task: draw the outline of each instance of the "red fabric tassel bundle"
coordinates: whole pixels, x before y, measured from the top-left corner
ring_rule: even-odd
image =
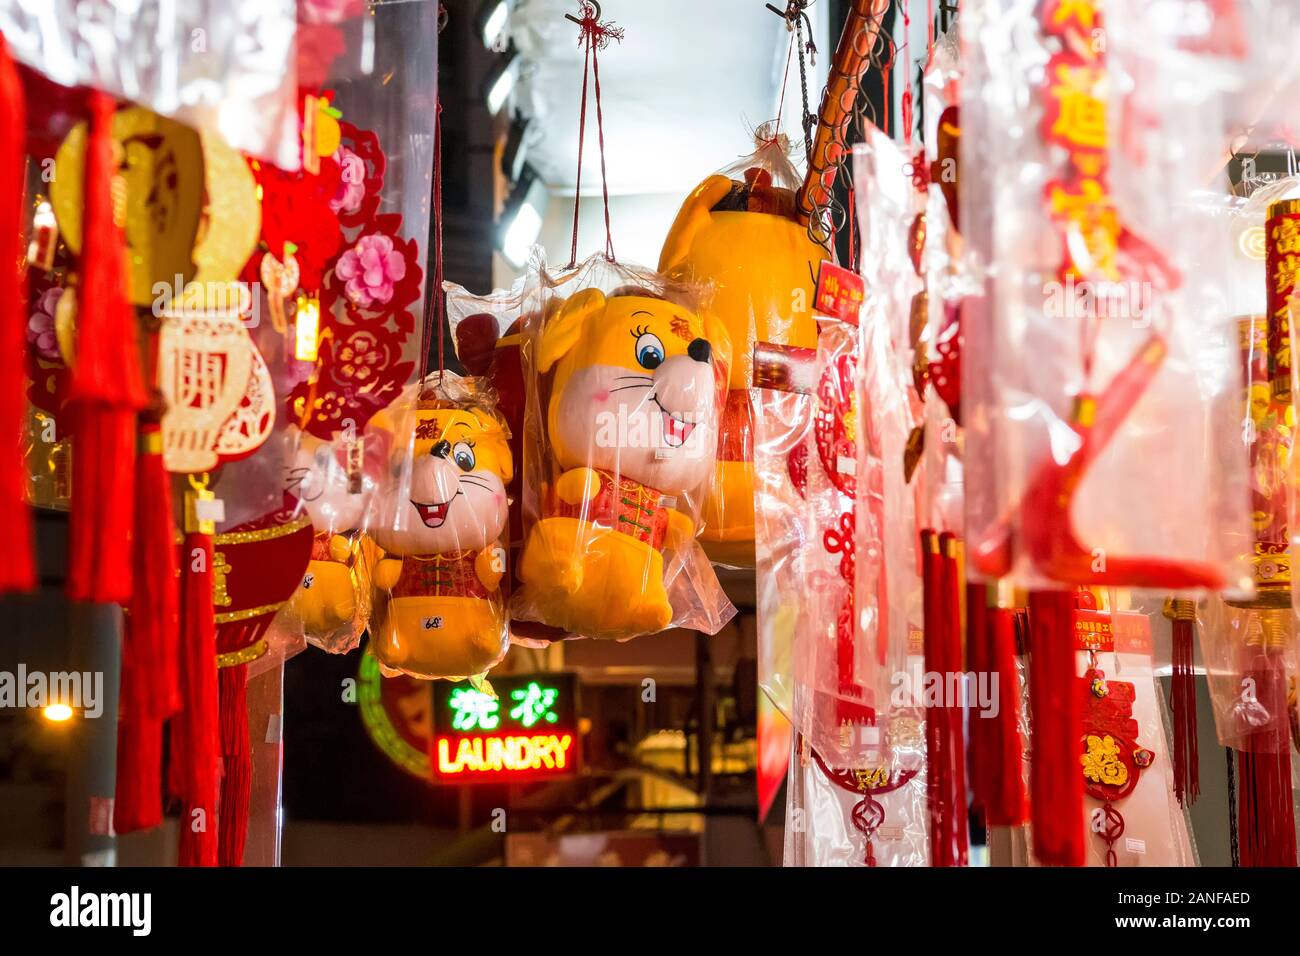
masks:
[[[989,614],[992,609],[987,606],[987,586],[969,580],[966,585],[966,657],[968,669],[978,677],[993,672],[988,654]],[[991,758],[993,728],[991,719],[984,717],[977,711],[972,713],[970,725],[970,759],[969,764],[973,804],[987,823],[987,810],[993,785],[992,777],[993,765]]]
[[[1188,807],[1195,803],[1199,795],[1199,753],[1197,731],[1196,691],[1194,675],[1194,641],[1195,603],[1185,599],[1174,599],[1168,602],[1165,613],[1171,620],[1171,655],[1172,669],[1170,703],[1173,728],[1173,749],[1172,758],[1175,794],[1181,806]]]
[[[1017,653],[1016,612],[1010,608],[995,607],[987,609],[985,631],[988,648],[987,655],[991,676],[997,678],[998,712],[996,717],[977,719],[988,724],[988,771],[989,791],[985,809],[986,823],[993,826],[1018,826],[1025,822],[1028,814],[1023,774],[1023,748],[1019,718],[1021,710],[1020,683],[1016,665]]]
[[[219,865],[224,866],[241,866],[247,836],[251,781],[251,755],[246,695],[247,681],[247,664],[240,664],[219,669],[220,697],[220,718],[223,777],[221,787]]]
[[[180,865],[209,866],[217,865],[220,750],[218,688],[212,576],[213,547],[210,533],[187,532],[181,559],[181,649],[179,673],[183,707],[172,729],[172,791],[183,800],[183,812],[180,828]]]
[[[155,422],[142,426],[136,474],[136,531],[133,549],[135,586],[127,612],[123,646],[118,739],[117,795],[115,801],[115,831],[126,833],[155,826],[162,821],[161,743],[163,722],[178,711],[180,703],[177,669],[179,637],[179,588],[170,478],[163,465],[160,426]]]
[[[1240,865],[1246,867],[1293,867],[1297,865],[1297,844],[1294,820],[1291,767],[1291,746],[1287,705],[1287,675],[1283,653],[1271,651],[1266,638],[1265,647],[1258,649],[1244,676],[1252,682],[1257,703],[1272,719],[1257,731],[1247,736],[1238,751],[1238,822]]]
[[[963,671],[960,620],[960,583],[957,571],[956,540],[950,531],[937,536],[932,529],[920,532],[923,557],[924,653],[927,678],[941,677],[943,699],[939,706],[927,709],[926,722],[927,746],[927,798],[930,826],[932,866],[962,866],[967,864],[968,846],[966,810],[965,762],[962,705],[948,706],[947,691]]]
[[[124,235],[115,217],[113,185],[118,170],[117,147],[112,135],[114,100],[108,95],[93,89],[87,96],[90,115],[85,168],[84,231],[78,297],[76,358],[68,403],[71,413],[74,445],[67,592],[74,600],[127,603],[132,589],[132,539],[137,415],[147,401],[141,373],[138,336],[134,313],[128,299]]]
[[[1072,591],[1032,591],[1029,598],[1029,670],[1031,721],[1031,751],[1030,788],[1034,854],[1043,865],[1081,866],[1085,863],[1084,780],[1080,767],[1082,718],[1076,686],[1073,627],[1075,600]]]
[[[1018,826],[1026,820],[1025,790],[1022,773],[1022,745],[1019,726],[1019,682],[1015,659],[1017,654],[1014,611],[996,606],[988,585],[967,583],[967,655],[969,668],[977,674],[986,673],[997,697],[997,715],[971,714],[971,762],[974,793],[988,826]]]
[[[24,358],[26,353],[27,297],[23,240],[25,230],[26,130],[25,99],[21,80],[4,38],[0,33],[0,114],[8,125],[7,134],[0,138],[0,434],[9,435],[0,446],[0,527],[4,527],[7,541],[5,560],[0,563],[0,593],[30,590],[36,586],[36,572],[32,540],[32,518],[26,498],[27,471],[23,455],[21,437],[25,427],[26,407]]]

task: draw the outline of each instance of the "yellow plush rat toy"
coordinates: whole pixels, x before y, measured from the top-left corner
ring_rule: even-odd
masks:
[[[662,630],[675,619],[665,581],[664,550],[679,551],[694,538],[695,524],[685,509],[685,495],[700,492],[712,472],[718,410],[730,345],[723,331],[706,327],[700,316],[682,306],[647,294],[605,294],[593,288],[574,294],[543,326],[536,340],[533,374],[551,377],[544,419],[552,480],[541,487],[540,516],[528,531],[518,571],[522,586],[514,601],[518,614],[586,637],[619,639]]]
[[[508,644],[507,620],[500,585],[507,555],[501,541],[509,514],[506,485],[514,472],[507,427],[490,402],[484,399],[452,400],[427,390],[415,401],[413,435],[394,452],[390,472],[379,485],[369,534],[383,554],[374,569],[375,599],[371,622],[371,650],[384,668],[423,678],[460,678],[481,675],[501,658]],[[378,428],[391,427],[397,415],[374,422]]]
[[[776,187],[763,170],[748,170],[743,184],[717,174],[709,177],[686,198],[662,248],[659,269],[678,281],[713,283],[712,309],[726,327],[737,357],[730,370],[727,399],[721,423],[716,468],[703,510],[701,540],[710,557],[722,564],[753,567],[754,529],[753,411],[750,405],[753,347],[760,341],[815,349],[818,329],[812,313],[817,271],[828,252],[809,238],[806,227],[795,219],[793,191]]]
[[[290,427],[289,440],[297,442],[288,474],[288,486],[312,521],[314,533],[310,562],[289,607],[300,620],[307,640],[331,652],[346,652],[354,648],[365,628],[370,608],[364,561],[357,561],[359,532],[374,484],[372,476],[364,475],[355,482],[342,461],[343,452],[332,444]]]

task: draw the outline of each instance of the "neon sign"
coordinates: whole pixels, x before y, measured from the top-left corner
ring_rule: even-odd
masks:
[[[536,674],[492,678],[491,683],[496,696],[468,685],[439,682],[434,686],[433,729],[430,745],[432,777],[450,783],[510,781],[568,776],[577,772],[579,750],[573,674]]]

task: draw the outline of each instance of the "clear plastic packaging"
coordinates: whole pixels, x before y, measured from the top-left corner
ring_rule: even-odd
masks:
[[[524,417],[526,398],[520,352],[524,282],[521,277],[511,289],[499,289],[485,295],[475,295],[452,282],[444,282],[447,316],[457,359],[470,375],[482,377],[497,396],[497,408],[510,430],[510,449],[515,462],[523,462]],[[509,545],[516,550],[522,542],[522,468],[519,468],[507,488],[510,500]]]
[[[808,598],[802,566],[809,540],[805,520],[808,458],[807,434],[812,424],[812,400],[807,394],[764,387],[754,390],[755,544],[756,615],[759,687],[788,720],[792,718],[795,686],[794,649]],[[811,364],[815,358],[810,354],[804,360]]]
[[[234,147],[293,169],[298,165],[295,3],[290,0],[225,3],[197,0],[173,3],[107,0],[88,5],[77,0],[41,0],[0,5],[0,27],[15,57],[64,87],[88,86],[104,90],[201,129],[217,133]]]
[[[804,740],[796,735],[787,784],[784,859],[785,866],[854,866],[921,867],[929,864],[927,825],[924,738],[922,733],[904,746],[896,742],[897,770],[891,773],[837,770],[815,755]]]
[[[665,241],[660,258],[659,270],[678,281],[712,283],[715,289],[711,306],[732,340],[734,360],[728,372],[726,401],[720,424],[716,469],[703,505],[700,538],[711,558],[722,565],[753,567],[755,533],[753,443],[753,413],[750,400],[755,342],[764,342],[806,348],[815,347],[817,330],[812,312],[818,266],[829,254],[809,237],[807,227],[796,217],[796,196],[802,182],[788,158],[788,143],[783,135],[773,135],[769,124],[756,132],[756,151],[704,181],[687,197]]]
[[[407,388],[399,400],[371,421],[367,442],[373,439],[387,450],[387,467],[378,482],[368,514],[365,536],[374,546],[369,573],[373,592],[369,647],[385,669],[425,679],[480,677],[504,656],[509,638],[501,581],[507,569],[504,536],[508,519],[507,486],[514,472],[507,426],[496,408],[494,394],[479,380],[443,371]]]
[[[301,583],[285,613],[287,626],[297,623],[308,642],[330,653],[347,653],[357,646],[369,623],[371,590],[368,575],[369,562],[361,558],[363,527],[380,462],[364,460],[365,446],[360,436],[342,436],[335,442],[326,442],[291,427],[286,439],[295,445],[288,477],[289,491],[297,497],[300,509],[310,517],[313,529],[311,559]]]
[[[702,495],[712,472],[730,343],[725,330],[701,305],[701,290],[597,257],[555,280],[536,262],[525,327],[523,364],[528,391],[525,430],[524,545],[518,572],[521,586],[512,597],[512,618],[536,621],[588,638],[625,639],[679,625],[712,635],[735,613],[696,539]]]
[[[1203,184],[1206,164],[1226,145],[1222,86],[1200,55],[1178,48],[1177,20],[1157,4],[1108,3],[1105,26],[1084,23],[1083,7],[1018,0],[987,0],[963,10],[964,48],[971,58],[963,112],[963,157],[963,227],[982,264],[998,263],[979,310],[977,334],[966,333],[962,385],[975,378],[979,441],[996,461],[977,465],[984,499],[967,508],[970,565],[978,578],[1012,577],[1022,585],[1118,584],[1170,591],[1249,587],[1230,537],[1245,528],[1244,481],[1236,400],[1240,388],[1219,270],[1229,257],[1219,234],[1200,228],[1191,197]]]

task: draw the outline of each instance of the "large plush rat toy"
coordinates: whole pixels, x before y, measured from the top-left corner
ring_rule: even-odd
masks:
[[[383,554],[373,570],[375,600],[371,621],[371,649],[384,668],[424,678],[459,678],[480,675],[501,658],[509,642],[501,580],[507,556],[502,541],[509,513],[506,487],[514,471],[507,428],[493,406],[489,394],[468,389],[463,400],[426,388],[407,413],[377,416],[373,425],[403,437],[394,446],[390,469],[377,490],[368,533]]]
[[[540,488],[539,517],[528,530],[518,572],[523,585],[514,602],[521,615],[583,636],[618,639],[662,630],[676,619],[665,580],[665,551],[680,551],[694,540],[695,524],[687,509],[688,496],[700,494],[712,471],[717,438],[716,427],[729,343],[720,327],[707,330],[700,316],[682,306],[647,294],[605,294],[591,288],[575,294],[543,324],[537,339],[533,373],[550,384],[544,419],[550,479]]]

